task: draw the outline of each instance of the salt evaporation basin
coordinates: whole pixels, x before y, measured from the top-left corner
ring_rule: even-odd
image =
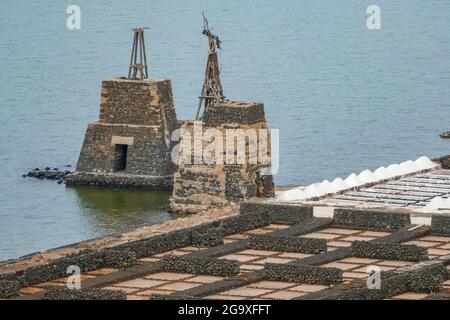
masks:
[[[437,165],[431,161],[428,157],[424,156],[423,156],[419,158],[414,162],[417,167],[421,170],[425,170],[433,168]]]
[[[380,167],[374,171],[374,175],[377,180],[383,180],[388,179],[394,176],[389,172],[387,168],[383,167]]]
[[[377,180],[373,173],[369,170],[365,169],[367,170],[362,171],[358,176],[360,180],[364,183],[371,183],[376,181]]]
[[[349,188],[349,187],[342,178],[337,178],[333,180],[332,184],[334,188],[338,191],[341,191]]]
[[[400,165],[400,167],[404,169],[409,175],[409,173],[413,173],[421,170],[420,169],[412,160],[411,160],[407,160],[409,161],[402,162]]]
[[[353,173],[347,177],[344,181],[350,188],[356,187],[362,185],[363,183],[356,174]]]
[[[450,209],[450,208],[446,200],[441,197],[434,197],[427,206],[428,208],[433,209]]]

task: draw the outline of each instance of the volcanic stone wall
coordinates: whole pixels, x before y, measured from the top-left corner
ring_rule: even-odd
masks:
[[[264,107],[262,103],[255,103],[228,101],[223,101],[210,108],[206,111],[202,122],[182,122],[179,128],[186,132],[190,132],[191,143],[187,145],[191,148],[191,164],[181,161],[178,165],[178,170],[174,176],[174,182],[173,195],[171,199],[171,207],[175,212],[194,213],[210,208],[247,200],[256,197],[270,197],[274,195],[273,176],[261,174],[262,170],[269,165],[261,162],[249,163],[250,156],[254,155],[255,149],[250,147],[251,143],[249,137],[245,143],[243,155],[245,159],[244,163],[227,162],[227,142],[234,139],[226,139],[230,131],[239,130],[245,134],[249,129],[259,135],[259,130],[267,130],[267,125],[264,116]],[[194,150],[199,131],[203,136],[211,129],[215,129],[222,134],[219,138],[223,140],[223,162],[210,163],[194,163]],[[201,139],[202,150],[206,150],[212,140]],[[183,150],[185,144],[180,140],[180,159],[190,159],[184,157]],[[266,148],[270,157],[270,145]],[[196,126],[201,126],[200,130],[196,130]],[[266,138],[270,143],[270,135]],[[237,149],[233,155],[237,155]]]
[[[172,133],[178,126],[172,94],[171,80],[146,79],[142,80],[129,80],[120,78],[103,81],[101,91],[100,114],[100,120],[88,126],[77,166],[77,174],[71,179],[71,184],[84,184],[88,180],[89,184],[110,186],[108,182],[104,183],[102,175],[95,176],[98,181],[83,178],[83,174],[113,174],[118,172],[122,175],[139,176],[166,177],[173,174],[175,168],[170,155],[172,144],[170,138]],[[172,187],[165,184],[161,186],[155,186],[157,190],[167,190]],[[120,151],[126,160],[122,161],[123,167],[117,164],[120,157]],[[122,152],[117,148],[123,148]],[[165,183],[168,179],[163,179]],[[144,187],[149,188],[148,184]]]

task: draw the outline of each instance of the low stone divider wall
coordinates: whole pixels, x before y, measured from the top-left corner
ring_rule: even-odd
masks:
[[[175,272],[217,276],[230,276],[239,274],[240,270],[240,264],[238,261],[226,259],[220,259],[204,257],[170,256],[164,256],[161,261],[162,269],[168,272]]]
[[[412,261],[415,262],[426,260],[428,260],[428,256],[427,249],[416,245],[400,244],[384,243],[380,242],[378,243],[367,241],[353,241],[351,247],[351,252],[352,256],[360,258],[380,259],[387,260]]]
[[[250,238],[248,248],[252,249],[261,250],[280,251],[287,252],[291,252],[311,254],[316,254],[327,251],[327,243],[325,239],[309,238],[292,237],[269,235],[255,235]]]

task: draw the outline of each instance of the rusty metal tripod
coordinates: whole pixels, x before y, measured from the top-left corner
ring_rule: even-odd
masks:
[[[148,78],[148,69],[146,57],[146,52],[144,38],[144,30],[149,28],[133,28],[134,34],[133,44],[129,69],[128,79],[134,79],[132,80],[140,79],[142,80]],[[138,53],[139,55],[139,63],[138,60]],[[139,72],[139,78],[137,77]]]
[[[208,37],[209,47],[209,53],[206,68],[204,81],[201,94],[199,98],[199,103],[196,115],[196,120],[200,120],[203,116],[203,114],[200,118],[200,112],[203,105],[204,112],[216,102],[224,99],[223,91],[220,79],[220,72],[217,55],[216,49],[220,49],[220,44],[221,42],[217,36],[211,33],[210,29],[209,31],[208,21],[203,13],[204,25],[203,31],[202,33]]]

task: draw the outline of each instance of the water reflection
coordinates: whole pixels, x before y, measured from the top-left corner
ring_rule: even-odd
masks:
[[[123,232],[145,224],[155,224],[167,221],[177,217],[167,211],[168,201],[170,193],[166,192],[135,191],[127,190],[116,190],[86,187],[74,187],[75,192],[78,197],[80,210],[85,219],[86,227],[96,234],[107,234]]]

